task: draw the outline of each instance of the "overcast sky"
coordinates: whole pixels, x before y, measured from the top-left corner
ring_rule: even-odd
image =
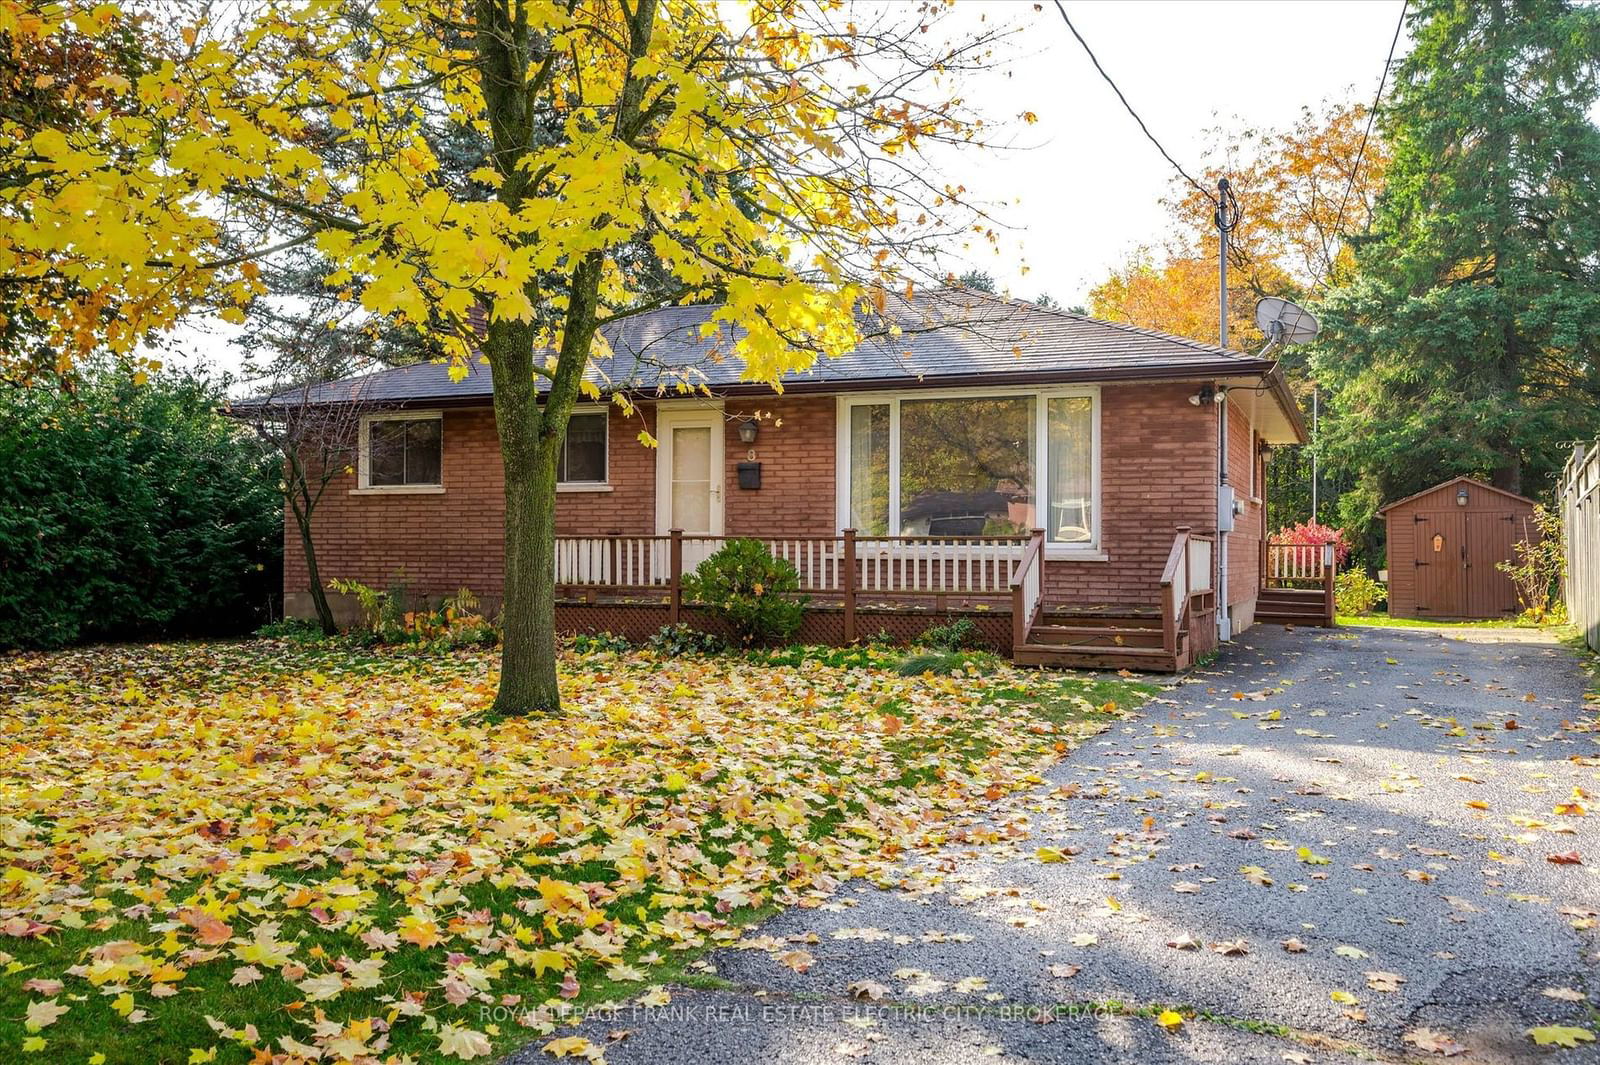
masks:
[[[982,251],[973,263],[1027,299],[1047,291],[1064,305],[1075,304],[1137,245],[1161,241],[1168,227],[1160,199],[1171,191],[1172,169],[1140,132],[1048,1],[1035,13],[1030,0],[962,0],[962,18],[984,14],[1023,24],[1024,31],[1007,61],[973,83],[970,97],[986,115],[1008,120],[1029,109],[1039,121],[1016,134],[1028,150],[958,160],[949,174],[990,202],[1004,203],[1001,217],[1016,228],[998,256]],[[1304,108],[1324,100],[1372,99],[1400,9],[1399,0],[1258,0],[1254,2],[1210,2],[1206,0],[1068,0],[1067,11],[1101,63],[1167,150],[1193,174],[1201,167],[1208,129],[1221,126],[1288,127]],[[190,359],[231,371],[240,363],[224,324],[194,323],[179,338]],[[1403,35],[1396,57],[1409,48]]]

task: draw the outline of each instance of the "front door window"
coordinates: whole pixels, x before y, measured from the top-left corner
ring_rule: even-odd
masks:
[[[672,432],[671,459],[671,527],[690,533],[710,533],[713,484],[711,466],[711,428],[707,426],[676,427]]]

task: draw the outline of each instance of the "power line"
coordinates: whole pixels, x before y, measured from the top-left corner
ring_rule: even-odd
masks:
[[[1351,170],[1332,232],[1336,238],[1339,234],[1342,220],[1354,182],[1364,158],[1364,154],[1386,83],[1399,37],[1405,21],[1409,0],[1402,0],[1402,7],[1391,42],[1374,99],[1355,162]]]
[[[1095,68],[1115,93],[1125,108],[1139,126],[1146,137],[1183,178],[1213,204],[1217,203],[1216,197],[1183,169],[1154,136],[1113,80],[1100,63],[1090,47],[1072,23],[1060,0],[1054,0],[1057,9],[1068,28],[1089,57]]]

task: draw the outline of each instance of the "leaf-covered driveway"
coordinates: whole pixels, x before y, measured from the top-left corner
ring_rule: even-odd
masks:
[[[1600,758],[1582,674],[1568,651],[1536,637],[1364,629],[1289,632],[1254,629],[1218,663],[1058,765],[1044,789],[1009,800],[970,833],[1002,841],[911,860],[889,890],[859,882],[824,907],[787,911],[710,958],[726,987],[675,990],[667,1007],[589,1020],[581,1030],[612,1062],[1043,1061],[1347,1061],[1352,1050],[1387,1060],[1595,1061],[1593,1002],[1600,1001],[1595,912],[1600,909]],[[537,1044],[515,1060],[538,1061]]]

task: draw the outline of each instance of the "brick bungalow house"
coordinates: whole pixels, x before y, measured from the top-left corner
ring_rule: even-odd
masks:
[[[672,307],[623,318],[604,329],[613,352],[590,376],[604,393],[625,392],[637,407],[632,416],[610,403],[581,404],[573,416],[561,462],[557,504],[559,625],[645,636],[669,620],[703,621],[679,594],[678,578],[729,536],[758,537],[796,565],[812,603],[803,637],[838,641],[888,632],[906,638],[955,614],[973,618],[990,643],[1026,662],[1174,669],[1252,622],[1264,572],[1264,456],[1269,446],[1305,442],[1304,422],[1275,361],[1163,334],[958,289],[895,304],[857,351],[785,378],[782,390],[742,380],[725,332],[701,335],[712,307]],[[502,588],[502,479],[486,364],[454,382],[442,364],[418,364],[320,386],[312,402],[364,404],[354,470],[333,485],[314,515],[321,574],[384,587],[401,576],[412,593],[437,597],[467,586],[493,607]],[[285,549],[285,604],[291,615],[310,614],[303,558],[292,532]]]

